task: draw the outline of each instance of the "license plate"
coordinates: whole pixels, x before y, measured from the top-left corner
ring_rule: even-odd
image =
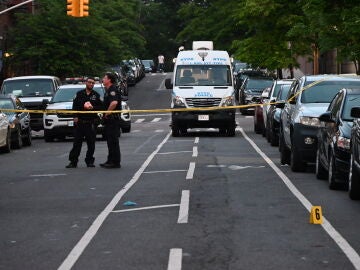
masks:
[[[68,121],[68,126],[73,127],[74,125],[74,121]]]
[[[209,121],[209,115],[198,115],[198,121]]]

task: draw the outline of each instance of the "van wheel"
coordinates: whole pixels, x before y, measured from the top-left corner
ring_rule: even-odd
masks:
[[[171,129],[172,131],[172,136],[174,137],[178,137],[180,135],[180,131],[177,125],[173,124],[172,125]]]
[[[353,200],[360,200],[360,175],[358,171],[356,169],[354,162],[354,158],[352,154],[351,155],[350,163],[349,182],[349,187],[348,191],[349,193],[349,197]]]

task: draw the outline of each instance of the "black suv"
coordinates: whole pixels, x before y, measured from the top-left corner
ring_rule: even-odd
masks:
[[[356,200],[360,200],[360,106],[352,109],[351,112],[351,116],[355,118],[353,122],[353,126],[351,132],[351,138],[350,142],[351,152],[350,162],[349,185],[349,195],[351,199]]]
[[[350,144],[351,128],[353,123],[353,119],[350,114],[352,108],[360,105],[360,89],[342,89],[334,98],[330,104],[328,110],[319,117],[319,119],[322,123],[318,135],[318,143],[316,161],[316,176],[320,179],[328,179],[330,189],[337,189],[341,183],[347,183],[350,164]]]

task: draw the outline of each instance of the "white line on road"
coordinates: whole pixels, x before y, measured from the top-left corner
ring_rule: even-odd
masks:
[[[138,119],[134,122],[136,123],[140,123],[146,120],[143,118],[140,119]]]
[[[198,155],[198,150],[197,146],[194,146],[193,148],[193,152],[192,157],[197,157]]]
[[[176,172],[184,172],[188,170],[168,170],[166,171],[152,171],[142,172],[145,174],[150,174],[161,173]]]
[[[177,151],[175,152],[166,152],[158,153],[158,155],[166,155],[170,154],[173,155],[171,154],[186,153],[192,153],[192,151]]]
[[[199,137],[196,137],[194,141],[194,144],[198,144],[199,142]]]
[[[164,205],[152,206],[136,208],[127,209],[117,210],[111,211],[114,213],[130,212],[133,211],[147,210],[154,209],[164,208],[173,207],[177,207],[181,205],[179,204],[170,204],[168,205]]]
[[[246,135],[242,128],[236,128],[241,132],[244,137],[252,146],[259,154],[271,167],[277,174],[288,188],[310,213],[312,205],[308,199],[297,189],[291,181],[273,162],[265,153],[261,151],[259,147]],[[336,243],[352,263],[356,270],[360,270],[360,257],[358,253],[352,248],[345,238],[338,232],[336,230],[327,219],[323,216],[323,222],[322,227],[328,234]]]
[[[65,176],[68,174],[40,174],[38,175],[30,175],[30,177],[52,177],[61,176]]]
[[[186,176],[186,179],[189,180],[193,179],[193,176],[195,168],[195,162],[190,162],[188,172]]]
[[[172,132],[169,132],[165,138],[149,156],[132,178],[113,198],[110,202],[94,221],[90,227],[75,246],[71,251],[66,258],[59,267],[58,270],[67,270],[71,269],[84,251],[87,246],[96,234],[105,220],[108,216],[113,210],[128,190],[138,181],[140,177],[152,160],[168,140]]]
[[[178,248],[173,248],[171,249],[170,250],[169,257],[168,266],[167,270],[181,270],[182,266],[182,249]]]
[[[179,211],[178,222],[176,223],[187,223],[188,221],[189,205],[190,191],[188,190],[183,190],[182,193],[180,205]]]
[[[150,122],[159,122],[161,119],[162,118],[155,118]]]

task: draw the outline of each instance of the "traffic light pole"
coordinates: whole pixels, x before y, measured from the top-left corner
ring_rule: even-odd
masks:
[[[27,4],[34,1],[35,0],[28,0],[24,2],[23,2],[9,8],[2,11],[0,11],[0,15],[7,12],[8,11],[9,11],[25,4]]]

